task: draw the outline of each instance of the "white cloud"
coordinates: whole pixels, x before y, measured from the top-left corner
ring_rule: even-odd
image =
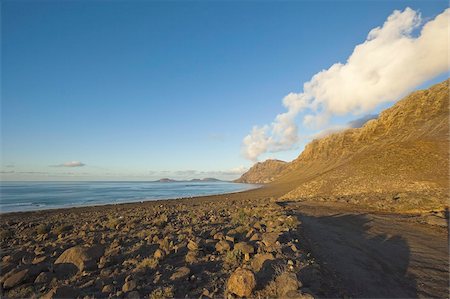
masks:
[[[297,115],[301,112],[307,112],[302,121],[302,125],[317,127],[322,127],[328,123],[330,116],[352,114],[359,115],[369,112],[380,104],[395,101],[421,84],[449,70],[448,60],[449,54],[448,42],[450,9],[447,9],[434,19],[423,24],[420,14],[408,7],[403,11],[395,11],[388,17],[383,26],[372,29],[363,43],[356,46],[345,63],[337,63],[313,76],[311,80],[303,84],[303,93],[290,93],[283,100],[283,106],[287,108],[287,112],[277,115],[272,124],[259,127],[255,126],[250,133],[243,140],[242,154],[250,160],[256,160],[262,154],[266,152],[275,152],[293,148],[298,144],[299,138],[296,122]],[[420,28],[418,36],[413,36],[414,30]]]
[[[57,165],[55,166],[57,167],[82,167],[86,165],[86,164],[83,163],[79,161],[72,161],[64,163]]]

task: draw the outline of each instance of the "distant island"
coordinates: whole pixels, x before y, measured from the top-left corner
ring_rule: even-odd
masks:
[[[176,180],[168,178],[162,178],[153,182],[157,182],[169,183],[174,182],[223,182],[223,180],[221,180],[214,178],[193,179],[189,180]]]

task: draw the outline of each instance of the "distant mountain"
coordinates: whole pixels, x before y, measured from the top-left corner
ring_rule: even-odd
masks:
[[[168,178],[164,178],[154,181],[157,182],[162,182],[166,183],[175,182],[220,182],[221,180],[214,178],[206,178],[200,179],[182,180],[176,180]]]
[[[243,183],[268,183],[273,181],[285,168],[288,164],[287,162],[279,160],[272,160],[270,159],[263,162],[258,162],[239,178],[234,182]]]
[[[205,178],[201,179],[191,179],[190,182],[220,182],[221,180],[214,178]]]
[[[173,182],[177,182],[177,180],[175,180],[168,178],[164,178],[160,179],[154,182],[162,182],[166,183]]]

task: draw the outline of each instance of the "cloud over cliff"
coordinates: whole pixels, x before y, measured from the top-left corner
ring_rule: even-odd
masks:
[[[422,20],[420,13],[410,8],[401,11],[395,10],[387,19],[382,26],[372,29],[364,42],[356,46],[345,63],[336,63],[326,70],[322,70],[313,76],[310,81],[304,83],[302,93],[291,93],[284,97],[283,104],[287,111],[276,116],[271,124],[260,126],[254,126],[249,134],[243,139],[242,152],[245,157],[251,160],[256,160],[263,153],[280,151],[294,148],[299,142],[299,131],[297,123],[307,126],[323,126],[327,124],[330,117],[334,115],[344,115],[348,114],[361,115],[368,113],[380,104],[397,100],[421,84],[449,70],[448,59],[449,55],[448,40],[450,9],[446,10],[427,23]],[[301,112],[302,119],[297,118]]]

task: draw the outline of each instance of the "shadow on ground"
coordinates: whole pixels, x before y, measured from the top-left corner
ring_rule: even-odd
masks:
[[[406,298],[417,297],[417,286],[415,278],[407,273],[408,266],[410,262],[410,249],[406,241],[401,236],[383,234],[375,235],[369,234],[371,219],[364,214],[336,214],[317,217],[300,213],[287,207],[288,203],[280,203],[292,215],[298,218],[302,222],[299,229],[303,237],[308,243],[303,245],[309,250],[318,261],[318,265],[305,268],[299,273],[299,277],[306,287],[319,296],[331,297],[342,296],[373,298]],[[316,281],[318,276],[322,277],[320,282]]]

